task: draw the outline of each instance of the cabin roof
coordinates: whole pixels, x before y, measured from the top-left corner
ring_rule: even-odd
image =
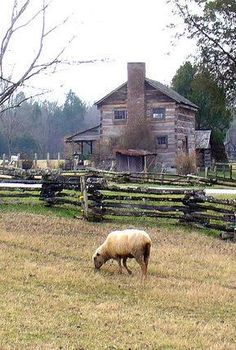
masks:
[[[178,103],[181,103],[192,108],[197,109],[198,109],[198,106],[193,103],[189,100],[170,88],[157,81],[146,78],[145,77],[145,82],[152,86],[155,89],[161,92],[165,95],[169,97]],[[127,85],[127,82],[126,82],[116,88],[95,103],[95,105],[99,106],[100,105],[108,98],[118,91],[120,89],[126,85]]]
[[[157,81],[146,78],[145,81],[147,81],[151,86],[160,91],[165,95],[166,95],[174,100],[179,103],[183,103],[184,104],[192,107],[198,109],[198,106],[193,103],[189,100],[178,93],[169,87],[168,87]]]

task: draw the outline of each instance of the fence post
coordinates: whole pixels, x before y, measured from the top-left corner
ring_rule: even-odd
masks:
[[[205,178],[208,178],[208,167],[205,167]]]
[[[86,178],[85,176],[81,176],[80,178],[81,190],[82,207],[83,213],[83,217],[87,219],[87,221],[89,217],[88,212],[88,198],[86,184]]]
[[[17,156],[17,168],[21,167],[20,166],[20,153],[18,153]]]
[[[51,153],[47,152],[47,165],[48,169],[49,167],[50,163],[49,165],[50,158],[50,154]]]
[[[98,184],[96,179],[95,178],[95,183],[91,177],[89,183],[89,185],[86,176],[81,176],[80,178],[81,192],[81,196],[82,202],[81,204],[83,212],[83,217],[89,221],[101,221],[103,218],[103,213],[102,196],[99,191],[99,190],[102,186],[99,182]]]

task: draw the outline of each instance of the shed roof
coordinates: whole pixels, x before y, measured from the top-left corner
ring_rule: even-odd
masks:
[[[195,130],[196,150],[197,149],[209,149],[210,147],[210,142],[211,130]]]
[[[150,152],[145,150],[131,149],[116,149],[115,152],[116,153],[123,155],[132,156],[141,156],[156,155],[156,153]]]

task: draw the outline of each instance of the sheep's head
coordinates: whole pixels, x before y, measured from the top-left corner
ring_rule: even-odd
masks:
[[[100,269],[100,267],[104,264],[105,260],[101,253],[97,252],[96,252],[93,257],[93,259],[94,265],[96,270]]]

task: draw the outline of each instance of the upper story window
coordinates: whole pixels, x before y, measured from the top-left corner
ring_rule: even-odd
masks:
[[[166,136],[158,136],[157,135],[156,142],[158,148],[167,148],[168,146],[168,136],[164,135]]]
[[[165,117],[165,108],[161,108],[157,107],[159,108],[153,108],[153,112],[152,114],[153,118],[157,119],[161,120],[159,119],[164,119]]]
[[[114,120],[123,120],[127,119],[127,110],[114,110]]]

